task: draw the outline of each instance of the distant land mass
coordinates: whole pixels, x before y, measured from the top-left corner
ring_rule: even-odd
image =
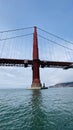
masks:
[[[52,86],[49,86],[49,88],[52,88],[57,87],[55,88],[64,87],[73,87],[73,82],[67,82],[65,83],[59,83]]]

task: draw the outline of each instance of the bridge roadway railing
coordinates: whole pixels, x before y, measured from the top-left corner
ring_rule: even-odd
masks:
[[[29,64],[29,66],[32,65],[32,60],[22,59],[10,59],[4,58],[0,58],[0,66],[10,66],[23,67],[28,67]]]
[[[33,62],[38,62],[39,66],[39,67],[44,68],[61,68],[66,69],[73,68],[73,62],[69,62],[57,61],[52,61],[38,60],[40,59],[36,60],[35,58],[35,60],[21,59],[10,59],[4,58],[0,58],[0,66],[10,66],[23,67],[28,67],[33,66]]]

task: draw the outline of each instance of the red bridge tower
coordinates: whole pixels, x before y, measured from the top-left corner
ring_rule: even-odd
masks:
[[[37,32],[37,28],[35,26],[34,28],[33,41],[33,59],[32,72],[33,70],[32,75],[32,83],[31,87],[36,88],[42,87],[40,80],[40,75],[39,70],[40,64],[39,59],[38,46]]]

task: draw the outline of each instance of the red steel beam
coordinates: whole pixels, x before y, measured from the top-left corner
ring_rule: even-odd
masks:
[[[67,62],[59,61],[61,62],[55,61],[40,61],[41,68],[42,67],[47,67],[51,68],[49,67],[53,68],[51,67],[56,68],[54,67],[59,68],[65,68],[63,69],[73,68],[73,62]]]
[[[15,66],[28,67],[29,64],[29,66],[32,65],[32,60],[24,59],[10,59],[4,58],[0,58],[0,66]]]
[[[34,62],[35,62],[40,66],[38,67],[47,68],[45,67],[50,68],[65,68],[63,69],[73,68],[73,62],[67,62],[59,61],[61,62],[55,61],[42,61],[38,59],[39,60],[35,60],[21,59],[10,59],[4,58],[0,58],[0,66],[15,66],[26,67],[33,66]]]
[[[40,68],[39,63],[39,55],[38,44],[37,33],[37,29],[38,28],[34,27],[33,41],[33,53],[32,57],[33,55],[33,60],[32,73],[32,85],[30,86],[35,87],[41,87],[40,75],[39,66]]]

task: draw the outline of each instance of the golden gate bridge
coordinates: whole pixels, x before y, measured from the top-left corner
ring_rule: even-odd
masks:
[[[41,51],[42,55],[41,53],[42,58],[39,57],[39,48],[40,50],[42,45],[39,46],[38,43],[38,38],[39,36],[42,40],[43,39],[47,41],[44,43],[48,42],[49,44],[47,45],[51,46],[50,42],[51,43],[53,43],[52,48],[54,47],[55,51],[52,51],[52,56],[56,54],[53,53],[57,50],[57,46],[61,47],[61,48],[65,49],[65,53],[69,54],[68,55],[67,58],[69,58],[71,57],[72,58],[73,49],[69,46],[73,45],[73,43],[64,39],[49,32],[45,31],[42,29],[35,26],[34,25],[34,29],[33,33],[29,33],[20,35],[15,35],[14,33],[14,36],[6,37],[4,36],[2,39],[2,35],[6,33],[14,32],[23,30],[27,29],[31,29],[32,27],[17,29],[14,30],[0,31],[1,36],[0,41],[0,45],[1,43],[0,48],[1,48],[0,52],[1,56],[0,61],[0,66],[9,66],[13,67],[11,66],[22,67],[27,67],[31,66],[32,70],[32,83],[31,87],[34,88],[41,88],[42,86],[40,78],[40,68],[61,68],[66,69],[73,68],[73,64],[72,59],[69,60],[71,61],[66,61],[60,60],[61,59],[59,55],[59,59],[60,61],[56,60],[53,60],[52,57],[51,58],[52,60],[47,60],[47,56],[45,56],[46,60],[44,59],[43,58],[43,51]],[[22,38],[26,36],[30,36],[33,35],[33,46],[31,50],[32,52],[32,57],[30,58],[25,58],[27,57],[21,58],[11,58],[11,55],[9,58],[9,54],[5,54],[7,53],[10,51],[11,53],[12,47],[11,49],[7,49],[8,47],[8,45],[6,46],[6,53],[5,50],[5,42],[9,40],[17,39],[18,37],[18,39],[22,37]],[[50,37],[55,37],[71,45],[67,46],[63,43],[64,44],[61,44],[55,40],[47,38],[44,36],[41,35],[43,34],[38,34],[37,29],[44,32],[45,33],[49,34],[50,35],[52,36]],[[49,49],[51,47],[47,48],[46,48],[46,44],[44,44],[43,45],[43,50],[45,47],[46,49],[45,55],[47,52],[49,57],[50,54]],[[29,52],[28,53],[30,46],[30,44],[27,49],[25,46],[25,50],[26,50],[28,54]],[[24,50],[24,48],[20,46],[19,47],[19,43],[18,44],[19,49],[22,48],[20,49]],[[63,55],[63,60],[64,58],[64,53]],[[13,47],[13,43],[12,41],[12,45]],[[31,41],[32,40],[28,41],[31,42]],[[21,54],[22,52],[22,51],[20,52]],[[9,43],[10,45],[10,40]],[[8,44],[8,42],[6,43]],[[28,44],[27,42],[26,44]],[[17,52],[19,53],[19,51]],[[3,52],[4,54],[2,54]],[[7,57],[8,55],[8,59]],[[19,42],[19,39],[18,41]],[[41,43],[41,40],[40,41]],[[15,42],[14,43],[15,45]],[[16,47],[15,48],[16,50]],[[69,51],[66,51],[67,50]],[[15,54],[14,55],[15,57]]]

